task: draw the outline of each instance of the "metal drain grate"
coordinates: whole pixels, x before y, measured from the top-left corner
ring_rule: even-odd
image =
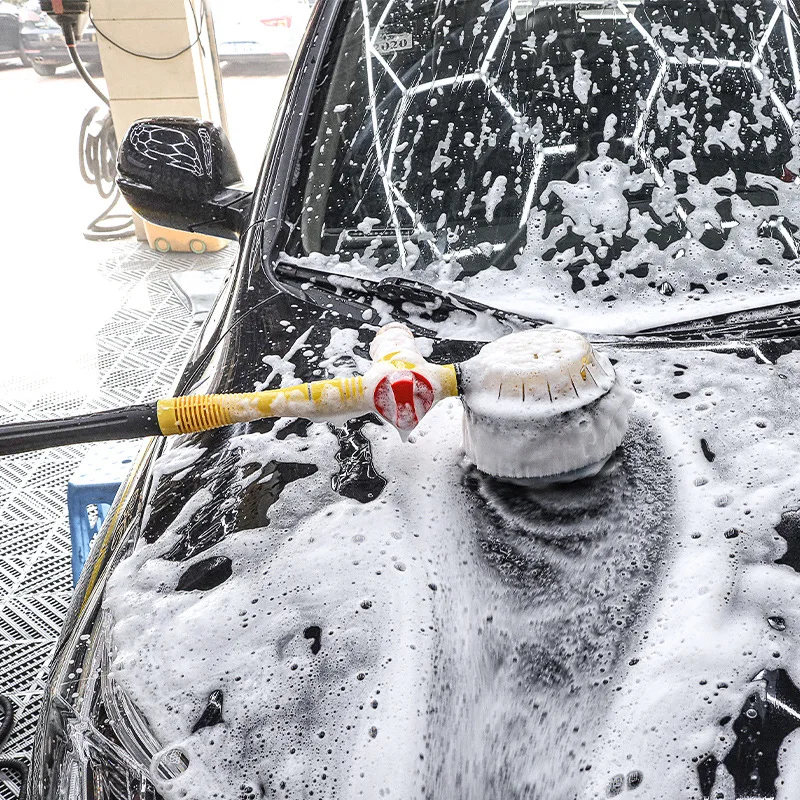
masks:
[[[66,501],[66,485],[88,449],[83,445],[0,458],[0,693],[8,694],[15,708],[16,723],[2,756],[29,758],[50,660],[71,595],[70,543]],[[124,242],[101,246],[104,257],[97,269],[103,280],[113,282],[118,308],[104,310],[106,321],[96,335],[96,363],[91,363],[92,381],[84,393],[53,394],[52,387],[31,382],[7,390],[0,384],[0,423],[82,413],[152,400],[169,392],[199,330],[184,304],[171,287],[168,278],[172,271],[227,268],[236,256],[234,248],[200,256],[158,254],[137,243]],[[19,790],[17,776],[0,774],[0,800],[15,800]]]
[[[20,787],[19,776],[14,772],[0,770],[0,800],[15,800],[19,797]]]
[[[15,710],[15,723],[11,735],[3,752],[3,758],[24,758],[29,760],[43,694],[41,689],[35,693],[29,693],[23,696],[9,695]],[[0,794],[0,798],[8,797],[16,800],[17,794]],[[52,650],[52,646],[44,658],[45,663],[49,660]],[[13,789],[9,785],[8,790]]]
[[[3,553],[6,560],[14,556],[26,556],[24,563],[30,563],[29,555],[36,551],[52,526],[52,521],[38,524],[23,520],[7,524],[4,518],[0,515],[0,553]]]
[[[27,641],[53,641],[57,638],[70,598],[70,592],[63,592],[59,594],[37,594],[12,596],[4,605],[0,613],[0,631],[4,640]]]
[[[19,556],[0,559],[0,594],[6,594],[11,593],[18,585],[21,578],[29,566],[29,559]]]
[[[53,644],[49,641],[43,642],[29,641],[14,643],[3,643],[0,647],[0,660],[9,673],[4,689],[5,693],[17,696],[27,693],[36,679],[45,660],[50,654]]]

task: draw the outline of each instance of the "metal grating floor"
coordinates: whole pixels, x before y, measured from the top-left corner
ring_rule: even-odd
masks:
[[[2,758],[29,757],[48,665],[71,594],[70,541],[66,499],[67,483],[88,449],[81,445],[0,458],[0,692],[8,695],[15,708],[16,722]],[[230,265],[235,256],[233,247],[200,256],[155,252],[139,243],[129,241],[99,246],[98,280],[113,286],[118,307],[104,310],[104,322],[95,335],[87,386],[58,393],[41,380],[0,385],[0,423],[69,415],[151,400],[168,393],[199,331],[190,311],[171,286],[168,275],[179,270],[217,269]],[[16,798],[19,787],[15,776],[0,774],[0,800]]]

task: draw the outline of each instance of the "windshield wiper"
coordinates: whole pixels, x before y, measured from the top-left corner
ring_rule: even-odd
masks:
[[[515,329],[534,327],[552,323],[547,320],[505,311],[461,295],[441,291],[425,283],[399,276],[374,280],[304,267],[280,260],[274,267],[277,276],[292,283],[297,283],[322,294],[323,302],[335,305],[338,301],[356,312],[356,317],[368,323],[379,324],[380,314],[370,303],[373,299],[382,300],[397,310],[392,315],[409,325],[419,335],[437,335],[435,324],[446,321],[453,312],[465,312],[474,315],[487,314]],[[746,341],[762,342],[768,339],[797,337],[800,332],[800,301],[791,301],[743,310],[738,310],[640,330],[634,333],[609,336],[609,340],[625,340],[632,341],[663,340],[690,344],[699,342]],[[400,307],[407,302],[421,308],[422,312],[413,319]],[[429,320],[433,325],[424,327]]]
[[[390,276],[377,281],[369,279],[313,269],[278,260],[274,268],[276,275],[294,282],[307,283],[340,297],[349,295],[365,295],[396,306],[407,302],[422,307],[425,315],[434,323],[445,321],[451,313],[460,311],[475,314],[488,314],[500,321],[516,327],[520,326],[529,327],[550,324],[550,321],[503,310],[464,296],[439,290],[425,283],[400,276]]]
[[[678,323],[668,324],[639,331],[631,336],[638,337],[666,337],[671,339],[706,340],[723,338],[756,339],[795,337],[800,326],[800,301],[791,301],[756,307],[751,309],[739,310],[697,318]]]

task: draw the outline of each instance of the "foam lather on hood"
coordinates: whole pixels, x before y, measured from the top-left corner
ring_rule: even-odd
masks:
[[[617,380],[614,368],[606,356],[595,351],[584,337],[575,332],[547,327],[507,336],[485,346],[477,356],[462,365],[461,382],[465,411],[463,426],[465,454],[478,468],[492,475],[515,478],[536,478],[583,477],[596,473],[621,442],[628,426],[628,411],[633,402],[633,394]]]

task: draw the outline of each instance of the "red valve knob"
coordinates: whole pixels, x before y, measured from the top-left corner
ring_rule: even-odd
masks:
[[[434,393],[431,383],[422,374],[409,370],[398,370],[380,380],[375,389],[373,398],[375,407],[382,416],[399,430],[406,431],[413,430],[434,404]]]

